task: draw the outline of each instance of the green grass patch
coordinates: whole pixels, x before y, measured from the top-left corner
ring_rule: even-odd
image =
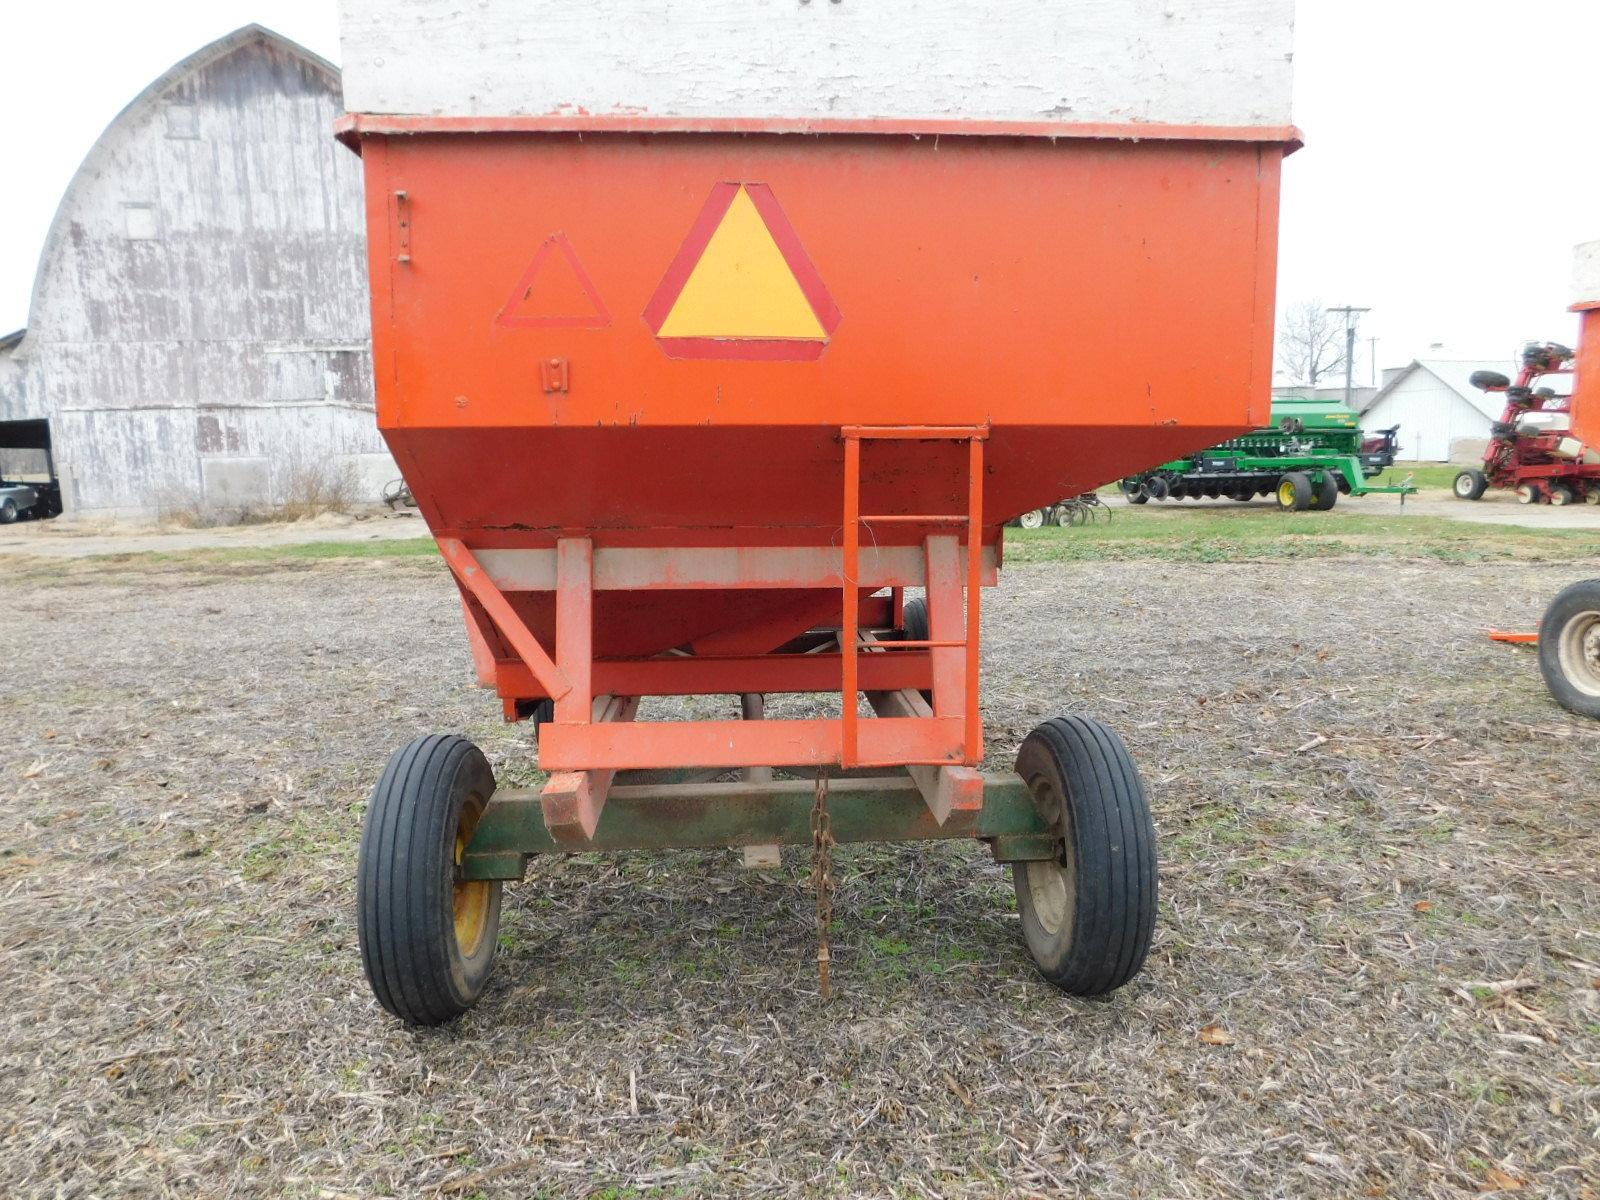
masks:
[[[313,560],[347,558],[438,558],[438,549],[433,539],[420,537],[355,541],[333,541],[298,543],[281,545],[207,548],[176,552],[156,551],[141,555],[114,555],[101,557],[135,559],[146,561],[239,563],[284,560]]]
[[[1116,509],[1111,520],[1075,528],[1006,529],[1006,563],[1148,559],[1191,561],[1272,560],[1359,555],[1400,555],[1466,562],[1502,559],[1576,559],[1600,557],[1600,531],[1538,528],[1459,522],[1440,517],[1369,515],[1354,511],[1288,513],[1258,506],[1233,508],[1207,505],[1184,508],[1173,506]]]

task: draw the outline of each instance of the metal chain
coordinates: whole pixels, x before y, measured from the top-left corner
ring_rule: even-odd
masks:
[[[813,877],[816,889],[817,917],[819,944],[817,958],[819,973],[819,988],[821,1000],[826,1003],[831,996],[829,934],[831,925],[833,881],[831,866],[831,853],[834,843],[827,803],[828,787],[826,771],[819,768],[816,783],[815,798],[811,816],[814,858]]]

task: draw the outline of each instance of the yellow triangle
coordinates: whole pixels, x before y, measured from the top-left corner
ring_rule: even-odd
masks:
[[[741,186],[658,331],[660,338],[685,337],[826,340],[826,334],[753,201]]]

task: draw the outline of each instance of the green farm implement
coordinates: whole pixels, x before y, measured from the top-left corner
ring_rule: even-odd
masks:
[[[1240,502],[1273,495],[1283,510],[1331,510],[1340,494],[1395,493],[1403,497],[1418,490],[1407,481],[1382,487],[1369,482],[1394,464],[1398,426],[1367,436],[1360,430],[1356,414],[1340,403],[1291,397],[1274,400],[1271,425],[1121,481],[1121,487],[1131,503],[1142,504],[1150,500],[1231,498]]]

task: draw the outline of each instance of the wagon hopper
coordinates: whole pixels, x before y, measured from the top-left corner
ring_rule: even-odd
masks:
[[[459,586],[478,676],[510,718],[538,721],[542,790],[498,790],[481,752],[455,736],[425,737],[394,755],[369,807],[360,868],[360,932],[368,976],[382,1004],[409,1022],[442,1022],[473,1003],[489,974],[501,887],[539,853],[585,849],[812,844],[823,885],[835,841],[976,837],[1014,867],[1026,941],[1045,976],[1072,993],[1107,992],[1138,972],[1150,939],[1156,892],[1153,831],[1139,774],[1117,734],[1085,715],[1046,721],[1022,743],[1014,772],[987,774],[980,704],[980,590],[996,581],[1006,520],[1260,425],[1268,416],[1279,164],[1297,138],[1288,120],[1289,0],[1150,6],[1011,5],[1005,19],[947,0],[880,6],[711,0],[690,10],[631,0],[565,5],[487,0],[457,13],[417,0],[346,0],[344,141],[364,158],[379,424]],[[726,695],[728,720],[650,721],[652,697]],[[823,716],[763,720],[766,696],[817,696]],[[1126,366],[1109,380],[1084,368],[1110,357]]]

